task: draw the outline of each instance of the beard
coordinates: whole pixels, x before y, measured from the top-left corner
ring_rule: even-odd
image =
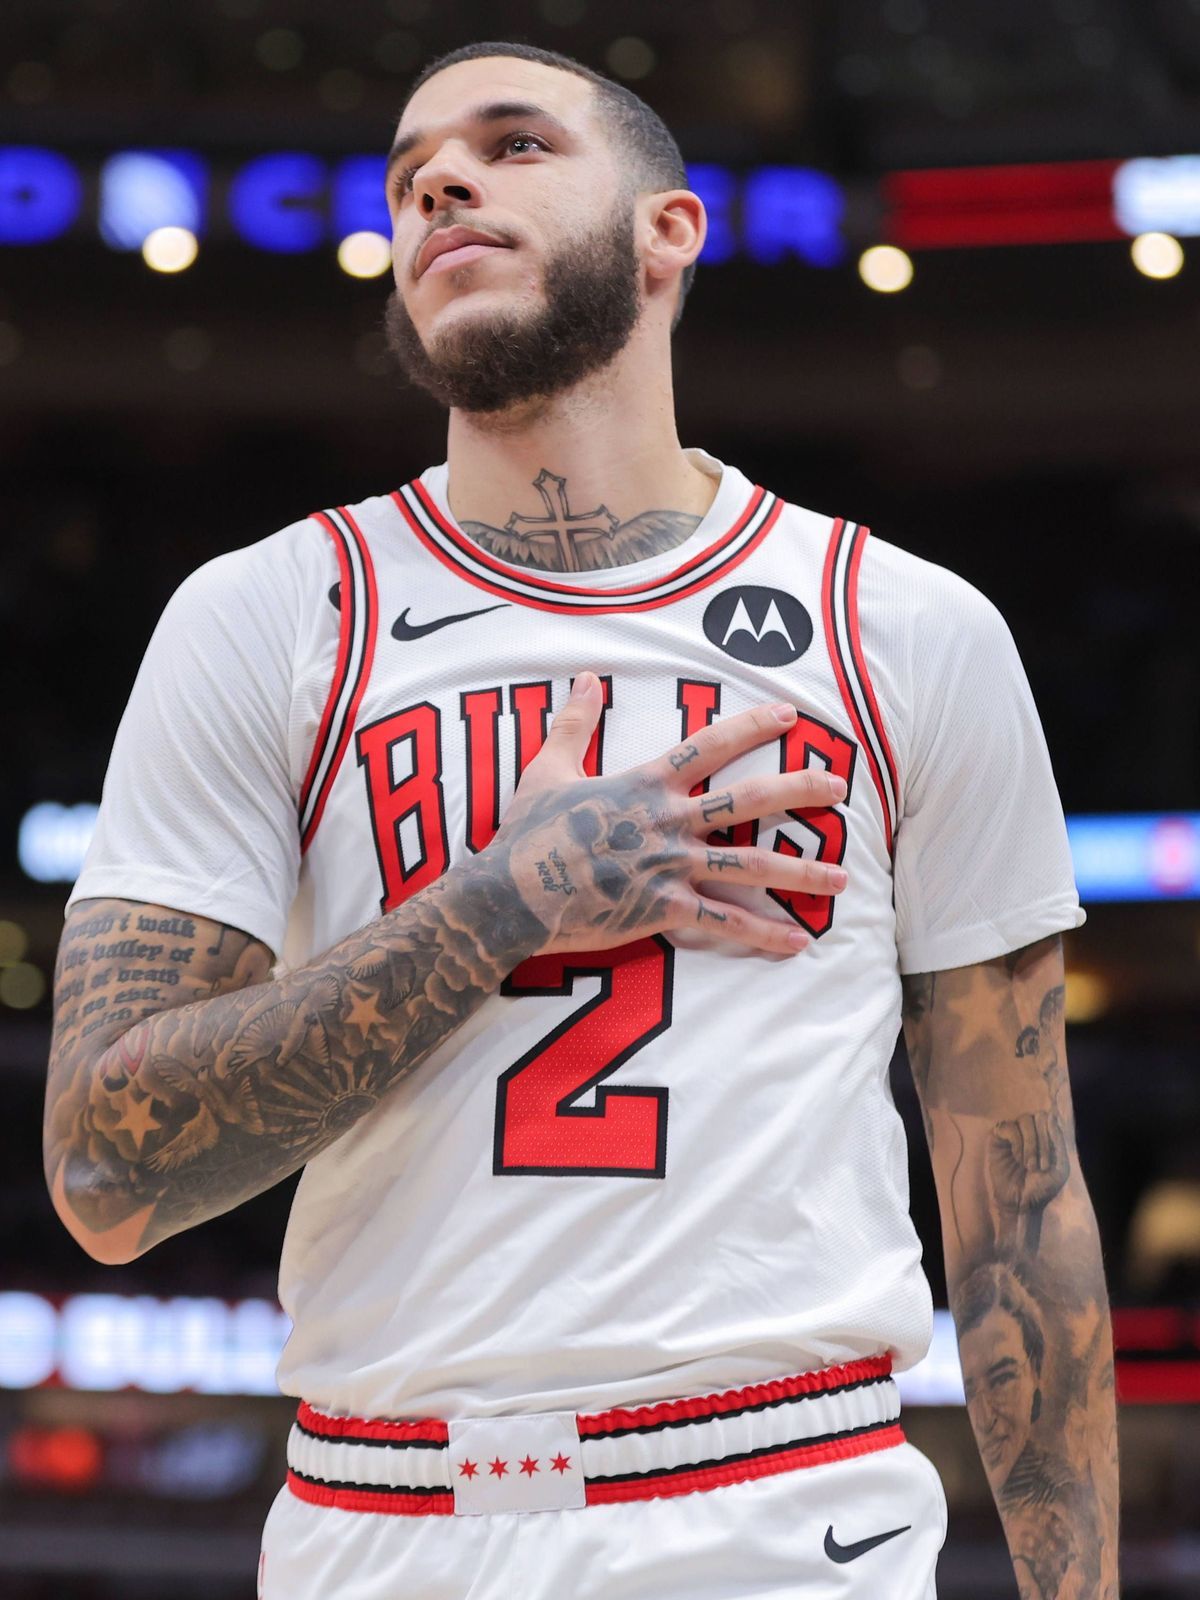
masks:
[[[474,413],[498,413],[516,405],[562,393],[610,363],[628,343],[641,311],[632,204],[619,202],[609,217],[588,235],[563,247],[547,263],[544,276],[544,304],[531,312],[502,312],[490,317],[467,317],[425,346],[397,289],[390,297],[384,317],[388,347],[409,380],[449,408]]]

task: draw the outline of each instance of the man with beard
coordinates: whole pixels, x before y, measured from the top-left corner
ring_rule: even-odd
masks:
[[[1061,1027],[1061,932],[1081,920],[1050,762],[1011,637],[974,589],[843,521],[791,506],[675,435],[669,343],[706,226],[670,134],[640,99],[562,56],[495,43],[459,51],[427,68],[404,107],[388,167],[396,286],[387,325],[401,364],[450,410],[447,460],[391,494],[320,513],[194,574],[167,607],[118,732],[98,829],[64,928],[46,1126],[46,1176],[62,1221],[98,1261],[125,1262],[304,1166],[281,1262],[280,1296],[294,1323],[279,1380],[301,1402],[259,1566],[269,1600],[536,1597],[932,1596],[946,1504],[932,1467],[904,1438],[893,1376],[927,1349],[931,1305],[907,1208],[904,1143],[886,1077],[902,1009],[946,1214],[951,1281],[984,1264],[989,1149],[1003,1143],[1005,1200],[1030,1283],[1056,1282],[1041,1310],[1047,1353],[1105,1306],[1095,1225],[1075,1154],[1061,1039],[1038,1061],[1029,1030]],[[1102,1600],[1115,1596],[1114,1465],[1100,1415],[1073,1473],[1104,1511],[1065,1529],[1099,1528]],[[970,1158],[950,1113],[970,1096]]]

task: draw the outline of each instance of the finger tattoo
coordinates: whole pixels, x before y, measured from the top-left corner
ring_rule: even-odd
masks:
[[[725,851],[708,848],[706,854],[706,865],[709,870],[719,871],[725,868],[738,866],[739,862],[737,854],[732,851]]]
[[[707,822],[722,814],[731,814],[734,808],[731,792],[727,791],[718,795],[708,795],[703,797],[701,803],[702,818]]]

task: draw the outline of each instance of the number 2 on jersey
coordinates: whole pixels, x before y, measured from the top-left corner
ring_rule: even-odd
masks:
[[[493,1171],[497,1174],[594,1175],[662,1178],[665,1172],[668,1089],[630,1086],[606,1088],[603,1081],[670,1025],[674,948],[664,936],[655,934],[607,951],[539,955],[521,963],[500,988],[504,995],[571,996],[578,978],[600,978],[600,990],[501,1075],[498,1082]],[[594,1104],[579,1104],[594,1089]]]

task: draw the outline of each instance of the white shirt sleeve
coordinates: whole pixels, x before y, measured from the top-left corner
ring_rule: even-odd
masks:
[[[860,581],[874,593],[862,597],[862,616],[878,618],[891,643],[863,640],[869,656],[892,660],[880,686],[897,746],[902,788],[901,817],[896,836],[894,878],[899,964],[903,974],[939,970],[988,960],[1082,923],[1064,817],[1043,731],[1014,641],[1001,615],[985,597],[956,575],[871,538]]]
[[[84,898],[115,897],[155,903],[239,928],[279,953],[298,875],[297,768],[305,753],[296,748],[292,715],[296,669],[304,609],[336,576],[335,560],[321,529],[312,522],[295,524],[259,544],[218,557],[187,578],[167,605],[145,653],[110,758],[95,835],[68,904]],[[336,619],[329,607],[329,638],[336,640]]]

